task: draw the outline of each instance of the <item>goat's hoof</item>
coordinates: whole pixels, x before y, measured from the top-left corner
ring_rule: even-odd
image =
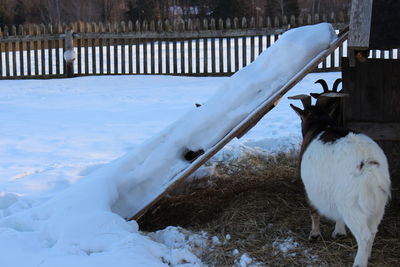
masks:
[[[309,238],[308,236],[309,241],[317,241],[322,239],[322,237],[321,233],[310,233]]]

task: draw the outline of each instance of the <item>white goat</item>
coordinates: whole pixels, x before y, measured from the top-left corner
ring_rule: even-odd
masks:
[[[348,129],[338,128],[330,113],[334,113],[337,107],[333,105],[331,100],[327,101],[332,112],[328,112],[323,104],[312,106],[310,96],[302,95],[291,98],[303,100],[304,110],[292,105],[291,106],[301,118],[303,139],[301,158],[301,175],[310,203],[315,209],[311,212],[312,228],[309,238],[320,237],[319,216],[317,212],[335,221],[336,225],[332,236],[346,235],[345,224],[350,229],[357,241],[358,248],[353,266],[367,266],[372,246],[379,224],[383,217],[385,206],[390,195],[390,179],[387,160],[381,148],[370,138],[363,134],[355,133]]]

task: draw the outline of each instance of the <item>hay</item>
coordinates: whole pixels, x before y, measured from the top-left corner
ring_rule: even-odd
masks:
[[[214,245],[212,250],[204,255],[202,260],[211,266],[234,266],[241,254],[246,253],[255,260],[269,266],[351,266],[357,248],[355,239],[351,236],[336,241],[330,237],[334,223],[321,219],[322,240],[311,242],[307,239],[310,229],[309,211],[302,183],[298,174],[298,164],[296,152],[269,157],[249,155],[244,159],[219,164],[217,168],[219,176],[196,180],[165,199],[155,208],[147,213],[139,222],[142,230],[158,230],[170,225],[182,226],[193,231],[205,231],[221,240],[221,245]],[[397,266],[400,259],[400,223],[399,196],[396,191],[389,206],[374,243],[370,266]],[[237,256],[232,252],[236,249],[240,252]],[[225,239],[229,233],[230,239]]]

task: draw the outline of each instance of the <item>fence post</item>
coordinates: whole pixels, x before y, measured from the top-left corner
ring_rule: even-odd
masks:
[[[70,27],[65,30],[65,44],[64,51],[65,49],[64,55],[64,59],[66,62],[66,71],[65,73],[68,78],[74,77],[74,62],[76,58],[76,54],[74,50],[73,39],[73,31]]]

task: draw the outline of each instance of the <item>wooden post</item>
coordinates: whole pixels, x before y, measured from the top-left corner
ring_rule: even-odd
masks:
[[[73,39],[73,31],[70,27],[65,30],[65,44],[64,51],[65,49],[64,55],[64,59],[66,63],[66,69],[65,73],[68,78],[74,77],[74,62],[76,58],[76,54],[74,50]]]

